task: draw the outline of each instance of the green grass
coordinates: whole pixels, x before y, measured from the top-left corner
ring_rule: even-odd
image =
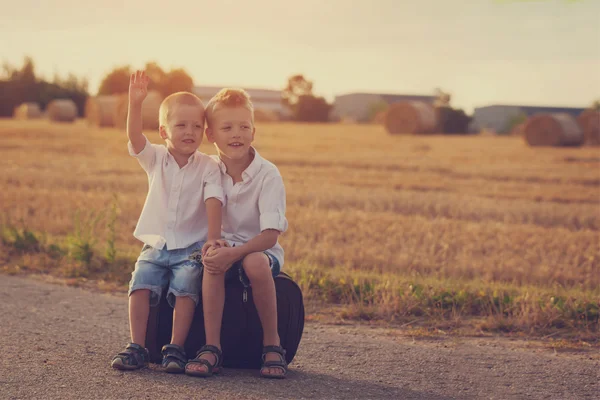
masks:
[[[592,290],[573,288],[527,286],[472,280],[445,279],[417,276],[404,276],[399,274],[352,271],[345,268],[326,268],[306,263],[287,263],[285,269],[301,287],[306,301],[316,302],[324,306],[331,305],[342,306],[341,316],[346,319],[392,321],[402,322],[417,319],[427,321],[430,325],[441,324],[446,327],[449,321],[458,326],[469,324],[470,320],[486,321],[479,329],[499,332],[523,332],[531,334],[544,334],[560,328],[573,333],[582,332],[593,333],[599,331],[600,289]],[[124,254],[117,256],[116,246],[110,251],[100,252],[95,237],[101,225],[101,214],[90,212],[84,217],[76,213],[73,232],[64,238],[50,237],[29,230],[26,226],[2,225],[2,243],[11,255],[11,260],[1,268],[8,273],[45,273],[65,278],[103,281],[112,283],[124,289],[129,279],[137,254]],[[109,230],[114,229],[114,216],[104,227]]]

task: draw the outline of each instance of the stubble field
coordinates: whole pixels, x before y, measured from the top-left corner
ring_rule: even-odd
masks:
[[[479,329],[541,333],[554,331],[597,333],[600,302],[600,148],[528,148],[519,137],[460,136],[390,136],[378,125],[318,125],[281,123],[258,125],[255,145],[262,156],[278,165],[286,183],[289,229],[280,239],[286,253],[285,269],[299,282],[307,299],[341,307],[340,315],[345,318],[396,320],[405,323],[433,322],[439,327],[458,327],[468,321]],[[67,125],[46,122],[0,120],[0,201],[2,232],[0,268],[9,273],[47,273],[77,281],[92,279],[121,288],[126,287],[140,244],[131,236],[147,192],[147,177],[135,159],[128,156],[124,131],[90,128],[82,121]],[[213,155],[213,146],[204,142],[200,150]],[[158,133],[146,132],[151,142],[160,143]]]

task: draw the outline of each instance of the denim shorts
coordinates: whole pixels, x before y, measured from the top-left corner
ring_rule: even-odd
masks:
[[[243,268],[243,259],[237,261],[226,271],[225,276],[225,281],[232,280],[238,280],[242,283],[244,287],[250,287],[250,282],[248,277]],[[280,264],[277,258],[268,252],[262,252],[267,256],[269,260],[269,264],[273,278],[280,274],[281,268]],[[197,253],[196,258],[196,264],[203,272],[203,266],[201,262],[201,258]]]
[[[129,286],[129,296],[134,290],[147,289],[151,291],[150,305],[154,306],[159,304],[163,290],[168,287],[167,301],[173,308],[175,304],[175,297],[190,297],[197,306],[199,299],[201,270],[196,263],[188,257],[195,251],[201,249],[203,242],[199,242],[186,248],[170,250],[164,249],[156,249],[148,245],[144,245],[136,263]]]

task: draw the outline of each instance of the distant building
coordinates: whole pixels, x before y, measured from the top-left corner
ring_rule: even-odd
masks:
[[[474,109],[473,120],[471,130],[476,131],[487,130],[499,133],[507,133],[512,127],[514,121],[520,118],[525,118],[536,114],[545,113],[566,113],[576,118],[585,108],[559,107],[531,106],[517,105],[489,105],[491,106],[478,107]]]
[[[249,88],[243,88],[250,96],[255,109],[274,112],[281,118],[287,118],[290,114],[289,110],[284,105],[282,102],[282,91],[276,90]],[[219,86],[197,86],[192,89],[192,92],[202,99],[205,105],[217,92],[223,88]]]
[[[359,122],[368,122],[373,117],[372,113],[372,109],[383,103],[390,104],[406,101],[421,101],[433,104],[437,96],[415,95],[389,94],[363,93],[351,93],[342,95],[336,96],[334,102],[334,106],[332,114],[334,118],[344,120],[353,120]]]

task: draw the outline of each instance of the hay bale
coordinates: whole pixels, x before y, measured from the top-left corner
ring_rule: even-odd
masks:
[[[88,97],[85,106],[85,117],[89,125],[100,127],[111,127],[115,126],[115,117],[118,99],[117,95],[112,95],[108,96],[104,96]]]
[[[580,126],[583,131],[585,144],[588,145],[596,146],[600,145],[600,111],[591,109],[584,110],[578,117],[577,120]]]
[[[21,120],[33,119],[37,119],[42,117],[42,113],[40,108],[38,104],[33,102],[26,102],[28,103],[23,103],[14,109],[13,118]]]
[[[520,123],[514,126],[510,132],[510,135],[517,136],[523,136],[524,132],[525,124],[525,122],[521,123]]]
[[[160,106],[164,98],[158,91],[149,91],[142,105],[142,128],[148,130],[155,130],[159,128],[159,112]],[[127,125],[128,101],[128,94],[123,94],[118,97],[115,118],[115,125],[121,129],[126,129]]]
[[[72,122],[76,119],[78,114],[78,110],[76,104],[70,99],[55,99],[50,102],[47,106],[46,110],[47,116],[51,121],[60,122]]]
[[[582,130],[573,117],[568,114],[562,113],[556,113],[554,114],[539,114],[528,118],[523,129],[525,139],[530,146],[578,146],[582,144],[584,139]]]
[[[387,110],[388,109],[377,112],[375,115],[372,122],[375,124],[382,125],[385,123],[385,119],[387,114]]]
[[[395,103],[390,106],[385,116],[384,124],[388,132],[392,134],[406,133],[413,134],[418,134],[433,133],[437,127],[436,114],[433,106],[424,102],[415,101]]]
[[[279,116],[275,111],[271,110],[258,108],[254,110],[254,118],[255,122],[276,122],[280,120]]]

